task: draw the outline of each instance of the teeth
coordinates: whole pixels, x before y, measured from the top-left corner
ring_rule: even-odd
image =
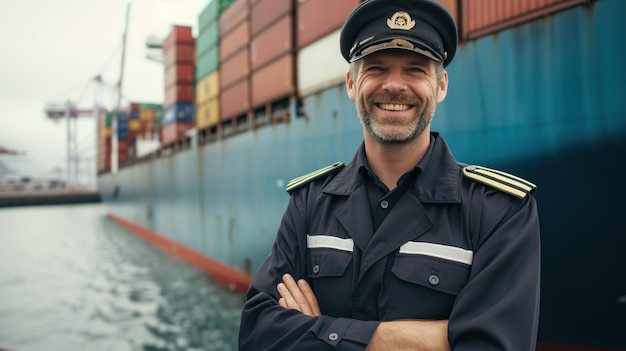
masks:
[[[393,104],[380,104],[379,106],[383,109],[391,111],[402,111],[407,110],[411,107],[409,105]]]

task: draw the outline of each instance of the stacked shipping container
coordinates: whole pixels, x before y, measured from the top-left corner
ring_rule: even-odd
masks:
[[[339,51],[339,39],[340,29],[349,13],[362,1],[358,0],[346,0],[342,1],[328,0],[309,0],[299,2],[296,11],[297,20],[296,45],[298,51],[297,58],[298,92],[299,96],[303,97],[332,85],[340,84],[345,81],[345,76],[348,66]]]
[[[112,115],[109,119],[109,114],[105,111],[101,111],[98,117],[97,124],[98,145],[97,154],[97,169],[99,173],[107,171],[111,169],[112,140]]]
[[[585,3],[591,2],[591,0],[536,0],[514,1],[488,0],[462,0],[461,6],[463,17],[461,32],[463,40],[469,40],[507,28],[519,24],[528,22],[533,19],[548,15],[567,8]]]
[[[194,88],[194,71],[195,41],[192,35],[191,27],[183,26],[174,26],[162,46],[163,50],[165,71],[165,98],[163,106],[164,111],[163,124],[161,134],[161,143],[166,146],[175,143],[184,138],[184,132],[194,126],[193,110]]]
[[[236,125],[237,120],[245,121],[250,107],[250,66],[249,57],[250,25],[248,0],[235,0],[219,17],[220,41],[219,45],[220,71],[220,119],[228,134],[231,125]]]
[[[118,156],[121,164],[135,154],[134,139],[151,140],[155,132],[160,132],[162,146],[166,147],[184,138],[184,132],[195,125],[201,131],[211,130],[212,135],[219,130],[246,129],[250,118],[255,117],[254,126],[262,124],[278,109],[286,109],[296,99],[300,99],[329,87],[342,84],[348,67],[338,50],[340,28],[348,15],[362,0],[216,0],[212,0],[198,16],[199,29],[197,41],[192,37],[191,27],[175,26],[163,44],[165,75],[165,98],[162,109],[155,104],[131,104],[125,113],[103,115],[100,150],[104,153],[111,150],[111,122],[114,115],[118,121]],[[509,6],[496,0],[439,0],[451,13],[457,22],[461,40],[467,40],[512,26],[519,22],[546,15],[591,0],[527,0]],[[99,169],[110,169],[110,156],[99,157]]]
[[[231,4],[224,1],[219,2],[214,0],[201,12],[198,18],[198,25],[199,29],[198,36],[196,43],[196,50],[198,54],[198,60],[196,68],[196,127],[201,131],[217,126],[220,120],[219,109],[219,87],[220,83],[219,60],[219,24],[218,19],[222,9]]]
[[[294,100],[296,93],[296,80],[294,46],[295,39],[294,30],[294,0],[251,0],[251,32],[250,59],[252,72],[251,81],[251,97],[252,109],[270,114],[272,104],[282,100]]]

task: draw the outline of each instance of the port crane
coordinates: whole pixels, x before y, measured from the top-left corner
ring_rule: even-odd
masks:
[[[51,103],[47,104],[44,110],[47,117],[52,120],[58,121],[62,119],[66,119],[67,125],[66,131],[67,135],[66,173],[66,184],[69,189],[77,185],[79,164],[81,160],[78,153],[77,132],[77,119],[83,117],[95,117],[97,121],[99,113],[106,110],[99,105],[96,92],[95,107],[91,109],[82,109],[78,108],[76,103],[68,99],[65,103]],[[128,1],[126,11],[125,26],[122,38],[122,44],[121,65],[119,79],[115,87],[117,91],[117,101],[115,111],[120,111],[121,107],[122,93],[122,85],[124,73],[124,66],[127,34],[130,10],[130,3]],[[117,145],[114,131],[112,171],[117,171]],[[101,75],[96,75],[90,82],[96,84],[98,90],[102,90],[104,83]]]
[[[4,155],[17,156],[22,156],[26,154],[25,152],[21,151],[19,151],[7,148],[0,145],[0,156]],[[4,164],[1,160],[0,163],[0,179],[3,179],[5,175],[10,174],[12,171],[6,166]]]

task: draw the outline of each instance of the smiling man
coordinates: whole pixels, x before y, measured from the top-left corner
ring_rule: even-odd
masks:
[[[504,172],[477,166],[467,166],[456,161],[442,136],[429,129],[437,105],[445,99],[448,87],[448,74],[445,69],[455,56],[457,33],[453,19],[441,5],[431,0],[368,0],[356,8],[347,19],[341,33],[341,53],[351,66],[346,76],[347,93],[354,102],[363,127],[363,143],[348,166],[338,163],[292,180],[287,187],[291,197],[271,253],[256,274],[242,312],[239,340],[241,350],[534,350],[538,323],[540,250],[539,227],[533,184]]]

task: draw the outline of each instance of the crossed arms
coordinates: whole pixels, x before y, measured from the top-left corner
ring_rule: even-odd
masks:
[[[381,322],[376,329],[365,351],[391,350],[450,350],[447,338],[448,321],[399,320],[395,321]],[[315,317],[322,315],[315,295],[307,281],[303,279],[296,281],[289,273],[282,276],[282,282],[277,285],[277,290],[280,295],[279,305],[287,309],[296,310],[308,316]]]

